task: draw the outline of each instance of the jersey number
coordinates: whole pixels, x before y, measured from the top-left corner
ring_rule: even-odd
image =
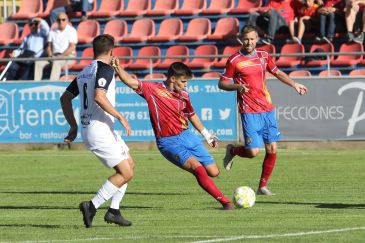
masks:
[[[83,105],[84,109],[87,109],[88,108],[88,104],[87,89],[87,83],[84,83],[83,88],[83,94],[84,92],[83,97]]]

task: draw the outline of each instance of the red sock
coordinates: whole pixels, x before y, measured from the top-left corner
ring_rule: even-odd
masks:
[[[223,194],[216,186],[214,182],[208,175],[206,170],[203,166],[199,166],[193,172],[200,186],[207,192],[217,200],[221,203],[224,204],[230,201],[226,198]]]
[[[247,158],[248,157],[247,154],[247,150],[243,147],[233,147],[230,152],[231,152],[231,154],[235,156],[237,155],[241,157]]]
[[[262,171],[260,180],[259,187],[263,187],[267,185],[267,183],[275,165],[276,159],[276,153],[271,153],[273,154],[266,153],[263,163],[262,167]]]

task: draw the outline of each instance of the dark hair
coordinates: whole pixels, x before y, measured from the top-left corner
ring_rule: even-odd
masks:
[[[241,38],[246,34],[251,32],[254,31],[257,33],[257,28],[255,26],[251,25],[247,25],[243,27],[240,32],[240,36]]]
[[[110,35],[106,34],[102,34],[94,38],[93,43],[93,48],[94,56],[96,57],[107,53],[114,48],[114,37]]]
[[[192,76],[192,72],[190,68],[183,63],[181,62],[175,62],[170,65],[170,66],[167,73],[167,79],[168,79],[173,76],[177,77],[181,76],[185,76],[189,78],[193,77]]]

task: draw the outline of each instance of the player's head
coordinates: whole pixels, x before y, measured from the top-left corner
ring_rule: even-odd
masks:
[[[258,33],[256,27],[255,27],[251,25],[246,25],[246,26],[242,28],[240,35],[240,39],[242,43],[242,46],[243,50],[250,54],[251,53],[255,50],[257,41],[258,41]]]
[[[170,65],[170,66],[168,70],[167,77],[167,81],[170,86],[173,90],[178,92],[186,88],[188,80],[192,78],[192,73],[190,68],[183,63],[179,62],[175,62]]]
[[[94,57],[95,59],[102,56],[109,56],[111,61],[112,56],[112,52],[114,48],[114,40],[113,36],[107,34],[103,34],[94,38],[93,43],[93,47]]]

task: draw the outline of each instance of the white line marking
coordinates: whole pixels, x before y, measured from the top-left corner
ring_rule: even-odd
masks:
[[[350,228],[334,229],[319,231],[300,232],[292,233],[281,234],[261,235],[244,235],[235,237],[223,238],[218,238],[209,240],[197,241],[191,242],[194,243],[207,243],[214,242],[233,241],[247,239],[261,239],[276,238],[289,237],[293,237],[309,235],[325,234],[332,233],[344,232],[348,231],[352,231],[365,230],[365,227],[353,227],[355,228]]]
[[[45,243],[68,242],[93,241],[101,241],[124,240],[138,240],[147,239],[151,240],[152,238],[159,239],[172,239],[195,238],[206,238],[219,237],[217,236],[190,235],[179,235],[175,236],[173,235],[169,236],[157,235],[155,236],[130,236],[111,238],[106,237],[94,238],[75,239],[43,240],[38,240],[30,241],[32,240],[22,241],[1,241],[0,243]],[[211,239],[212,240],[195,241],[191,243],[205,243],[216,242],[231,241],[247,239],[263,239],[274,238],[293,237],[309,235],[313,235],[335,233],[353,231],[365,230],[365,226],[363,227],[358,227],[337,229],[333,229],[320,231],[316,231],[302,232],[281,234],[259,235],[246,235],[231,237]]]

